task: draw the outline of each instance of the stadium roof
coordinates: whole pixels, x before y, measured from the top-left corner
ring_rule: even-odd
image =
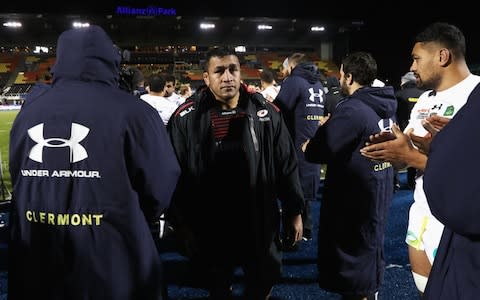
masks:
[[[54,44],[59,34],[66,29],[71,27],[72,22],[77,20],[99,25],[106,29],[116,43],[124,45],[158,43],[165,45],[172,44],[191,44],[248,43],[260,46],[288,44],[293,45],[318,45],[325,40],[332,39],[335,35],[363,25],[362,15],[362,9],[339,9],[338,3],[330,2],[315,3],[307,0],[283,0],[269,1],[247,0],[233,1],[204,0],[200,1],[182,0],[85,0],[57,5],[50,1],[21,1],[10,0],[2,2],[0,9],[0,21],[19,20],[25,25],[15,30],[0,28],[0,45],[11,44],[21,45],[43,43]],[[199,30],[200,23],[205,21],[215,23],[216,28],[207,32]],[[256,26],[260,24],[272,25],[273,29],[267,32],[258,32]],[[311,33],[311,26],[325,26],[325,31]]]
[[[434,21],[445,21],[459,26],[464,32],[467,39],[467,58],[472,62],[480,62],[480,43],[476,36],[476,27],[471,18],[465,17],[465,12],[470,10],[475,11],[474,2],[456,1],[454,5],[439,7],[437,2],[431,3],[427,1],[408,2],[379,0],[346,2],[330,1],[292,0],[220,0],[95,0],[86,0],[58,5],[52,1],[24,1],[8,0],[2,2],[0,9],[0,21],[15,18],[27,21],[22,29],[0,28],[0,46],[15,46],[43,44],[54,45],[59,34],[66,29],[71,27],[72,22],[77,19],[100,25],[105,28],[116,44],[122,47],[135,45],[142,46],[196,45],[235,44],[260,47],[287,46],[301,47],[306,46],[319,48],[324,40],[334,39],[334,44],[345,52],[360,50],[370,51],[376,57],[381,78],[389,77],[395,80],[405,73],[411,63],[410,53],[414,36],[418,32],[426,25]],[[205,32],[198,29],[202,21],[215,22],[215,29]],[[270,23],[273,27],[272,31],[258,32],[255,26],[260,23]],[[313,24],[326,27],[326,31],[313,33],[309,31]],[[135,9],[154,9],[157,15],[145,15]],[[119,13],[119,7],[134,9],[136,13],[124,14]],[[173,9],[175,14],[168,14],[169,9]],[[163,9],[161,14],[157,12],[159,8]]]
[[[119,46],[128,46],[137,45],[144,46],[167,45],[213,45],[218,44],[268,46],[274,46],[295,45],[299,47],[308,45],[320,48],[321,43],[334,39],[336,35],[353,29],[357,29],[363,26],[363,21],[339,20],[333,20],[318,18],[299,18],[247,17],[213,17],[170,15],[156,15],[158,8],[150,14],[135,12],[132,8],[124,9],[123,13],[118,12],[111,14],[92,13],[86,14],[81,13],[71,14],[49,13],[0,13],[0,19],[2,23],[15,21],[22,23],[22,27],[18,28],[0,27],[0,46],[33,46],[37,45],[54,46],[60,33],[72,27],[73,22],[86,22],[102,26]],[[215,28],[203,30],[199,27],[201,23],[213,24]],[[269,25],[272,29],[262,31],[258,29],[258,25]],[[324,31],[311,31],[314,26],[319,28],[324,27]]]
[[[172,8],[176,10],[177,15],[188,16],[205,16],[210,17],[214,16],[233,17],[274,17],[281,18],[320,17],[324,16],[337,17],[355,17],[364,16],[374,8],[376,13],[378,8],[386,8],[391,5],[382,1],[369,1],[367,5],[363,3],[351,3],[347,6],[339,6],[339,2],[329,1],[316,2],[305,0],[281,0],[269,1],[247,0],[204,0],[200,1],[182,0],[105,0],[97,1],[87,0],[71,2],[37,1],[19,1],[9,0],[2,4],[0,10],[6,13],[50,13],[73,14],[79,13],[84,14],[113,14],[118,7],[127,7],[138,8],[153,7]]]

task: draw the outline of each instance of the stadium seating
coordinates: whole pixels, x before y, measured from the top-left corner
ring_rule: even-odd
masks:
[[[44,54],[25,53],[0,53],[0,87],[2,92],[1,97],[9,102],[15,103],[24,98],[32,86],[37,82],[51,83],[51,77],[50,69],[55,62],[54,53]],[[128,53],[128,61],[124,61],[124,66],[134,66],[140,69],[147,79],[153,73],[159,72],[174,74],[179,82],[190,82],[194,88],[203,84],[203,71],[202,64],[206,58],[206,50],[193,52],[186,49],[182,51],[173,51],[169,48],[159,49],[154,48],[143,51],[136,49]],[[282,79],[281,71],[283,60],[294,51],[289,52],[283,51],[259,51],[252,53],[238,53],[242,69],[242,79],[246,82],[259,83],[260,71],[267,67],[276,73],[278,81]],[[334,62],[321,60],[315,52],[308,52],[307,55],[327,76],[334,75],[338,76],[338,68]]]

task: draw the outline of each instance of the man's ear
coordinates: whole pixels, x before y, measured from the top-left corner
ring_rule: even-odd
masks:
[[[347,85],[353,85],[353,77],[351,73],[346,74],[344,75]]]
[[[439,62],[441,66],[445,66],[449,65],[452,61],[452,54],[449,49],[445,48],[443,48],[439,50]]]
[[[204,82],[208,87],[209,85],[209,81],[208,72],[204,72],[203,74],[203,78]]]

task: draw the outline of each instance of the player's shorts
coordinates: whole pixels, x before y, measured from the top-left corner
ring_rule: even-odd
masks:
[[[424,250],[431,264],[432,264],[443,232],[444,227],[431,213],[427,203],[421,202],[414,202],[410,208],[407,234],[405,240],[407,244],[418,250]]]

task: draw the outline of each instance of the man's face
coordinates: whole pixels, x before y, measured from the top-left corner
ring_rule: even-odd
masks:
[[[282,67],[282,75],[284,78],[290,76],[291,72],[291,67],[289,64],[287,68]]]
[[[284,78],[290,75],[291,69],[290,71],[290,66],[288,58],[286,58],[282,64],[281,73],[282,73],[282,77]]]
[[[439,65],[435,62],[439,61],[440,52],[442,50],[436,43],[431,42],[429,43],[416,43],[413,48],[412,53],[412,57],[413,61],[410,70],[414,72],[416,79],[416,83],[417,87],[425,89],[432,89],[436,90],[440,86],[442,76],[439,70]]]
[[[172,95],[175,91],[175,82],[171,81],[167,81],[165,85],[165,97],[168,97]]]
[[[239,96],[239,90],[241,82],[240,64],[238,58],[234,54],[222,57],[211,57],[208,66],[208,70],[204,74],[204,82],[210,89],[215,96],[216,99],[223,102],[227,102]]]
[[[348,96],[350,95],[348,82],[347,81],[346,75],[343,70],[343,65],[341,65],[340,70],[340,91],[343,96]]]

